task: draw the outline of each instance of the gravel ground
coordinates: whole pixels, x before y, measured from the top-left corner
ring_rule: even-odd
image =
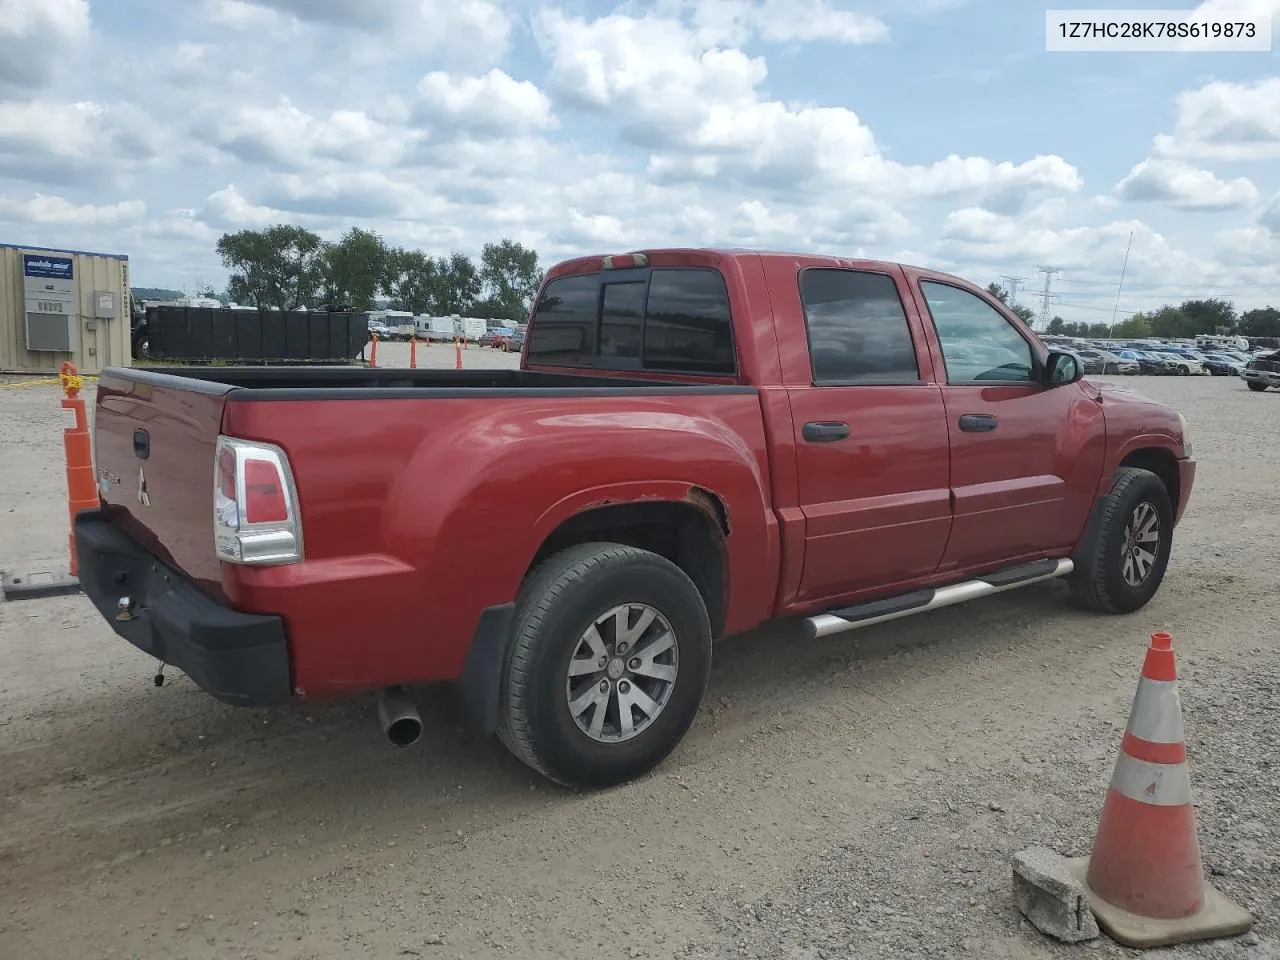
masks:
[[[1151,952],[1154,957],[1280,957],[1280,776],[1274,743],[1280,717],[1275,543],[1280,534],[1279,394],[1250,394],[1238,379],[1141,379],[1139,389],[1176,405],[1191,420],[1201,472],[1161,593],[1145,611],[1120,619],[1073,609],[1057,583],[863,630],[850,639],[805,640],[791,624],[777,624],[720,645],[706,707],[682,747],[651,777],[599,795],[575,795],[549,786],[491,742],[470,741],[450,725],[441,695],[423,690],[424,741],[411,751],[384,747],[370,698],[293,709],[245,710],[219,705],[178,675],[156,690],[151,661],[113,636],[81,596],[0,606],[0,957],[279,958],[384,957],[730,958],[1040,958],[1131,955],[1105,938],[1076,948],[1054,944],[1020,921],[1010,896],[1009,856],[1031,844],[1087,854],[1150,632],[1168,628],[1175,638],[1204,857],[1220,890],[1253,911],[1259,923],[1249,937]],[[64,564],[67,535],[55,388],[6,388],[0,383],[0,567],[30,571]],[[514,365],[515,356],[467,351],[475,365]],[[379,363],[398,363],[399,344],[381,344]],[[430,351],[451,366],[451,348]]]

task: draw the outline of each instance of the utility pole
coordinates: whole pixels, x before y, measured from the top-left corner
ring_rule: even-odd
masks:
[[[1059,267],[1051,265],[1040,265],[1037,270],[1044,275],[1044,283],[1043,292],[1037,295],[1042,299],[1041,308],[1038,323],[1042,331],[1048,327],[1050,315],[1050,301],[1057,298],[1051,291],[1052,278],[1062,271]]]

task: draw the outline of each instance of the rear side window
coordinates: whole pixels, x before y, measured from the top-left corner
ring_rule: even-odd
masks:
[[[647,370],[730,376],[737,372],[728,291],[719,271],[705,268],[660,268],[631,270],[558,278],[549,282],[538,301],[529,329],[529,363],[565,366]]]
[[[701,269],[653,270],[649,284],[644,341],[644,356],[646,369],[700,372],[732,376],[736,370],[731,318],[727,290],[722,276],[716,271]]]
[[[906,316],[894,280],[888,275],[834,268],[812,268],[801,271],[800,290],[808,333],[814,384],[907,383],[919,382],[917,359]]]
[[[599,286],[597,274],[557,278],[546,285],[536,305],[535,314],[528,331],[528,354],[531,361],[566,366],[591,366],[595,357]]]

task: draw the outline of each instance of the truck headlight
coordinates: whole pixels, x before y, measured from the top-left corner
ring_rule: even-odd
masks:
[[[1184,456],[1188,457],[1192,457],[1192,447],[1189,426],[1184,416],[1179,412],[1178,417],[1180,428],[1182,442],[1184,449]]]

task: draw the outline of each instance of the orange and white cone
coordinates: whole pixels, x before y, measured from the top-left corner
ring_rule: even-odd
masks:
[[[1092,854],[1082,872],[1086,895],[1102,929],[1119,942],[1136,948],[1244,934],[1252,925],[1252,916],[1220,895],[1205,881],[1193,804],[1172,639],[1166,632],[1152,635],[1121,747],[1101,814]]]

